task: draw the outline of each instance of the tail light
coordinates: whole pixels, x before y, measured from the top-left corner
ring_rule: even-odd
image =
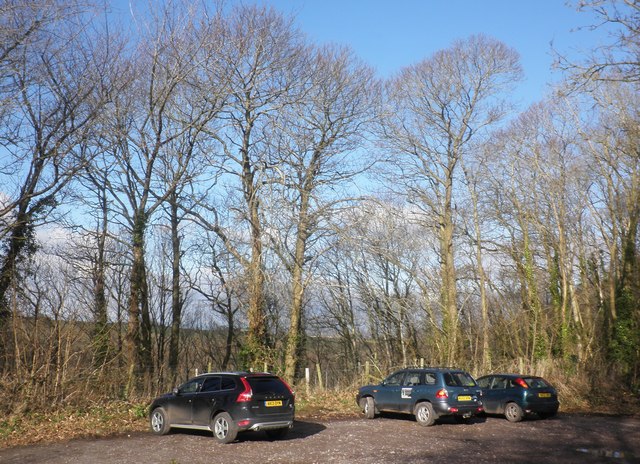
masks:
[[[521,378],[518,378],[514,380],[514,384],[515,383],[519,386],[524,388],[527,389],[529,388],[528,384]]]
[[[252,397],[252,391],[251,387],[246,379],[247,378],[241,377],[240,379],[243,385],[244,389],[238,396],[236,400],[236,402],[246,402],[251,401]]]
[[[288,383],[283,379],[282,378],[280,379],[290,392],[292,396],[295,396],[295,393]]]
[[[440,399],[444,399],[448,398],[448,393],[446,389],[441,389],[436,392],[436,398]]]

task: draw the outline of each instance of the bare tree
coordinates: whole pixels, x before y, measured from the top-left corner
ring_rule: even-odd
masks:
[[[557,66],[561,69],[569,72],[574,85],[581,86],[590,81],[613,81],[635,83],[640,82],[640,4],[635,0],[579,0],[576,2],[578,11],[591,13],[596,23],[586,28],[590,30],[603,29],[607,31],[611,40],[608,44],[601,45],[592,50],[585,52],[586,55],[580,62],[558,54],[557,61]]]
[[[243,356],[247,367],[258,366],[270,360],[266,317],[265,274],[265,245],[263,199],[273,169],[268,160],[269,135],[279,111],[293,102],[292,98],[299,83],[300,64],[303,48],[300,34],[292,26],[290,21],[268,7],[242,7],[234,8],[228,17],[226,43],[219,57],[226,65],[228,103],[220,115],[226,126],[215,134],[223,149],[220,184],[223,188],[213,191],[206,203],[199,202],[208,213],[194,213],[204,227],[218,235],[231,255],[242,265],[248,284],[248,299],[247,306],[248,330]]]
[[[0,205],[0,217],[3,222],[0,234],[5,246],[0,259],[0,313],[7,315],[7,293],[17,275],[20,259],[34,252],[34,229],[40,223],[46,221],[61,199],[61,192],[78,171],[88,162],[79,144],[87,138],[91,125],[108,100],[111,83],[102,76],[110,76],[112,57],[108,38],[90,27],[90,16],[85,8],[75,3],[61,2],[31,2],[20,4],[10,2],[3,5],[9,11],[3,18],[4,33],[9,29],[7,48],[3,48],[0,73],[2,98],[0,143],[6,154],[0,167],[4,197]]]
[[[517,53],[500,42],[483,36],[474,36],[435,54],[432,58],[405,69],[388,83],[388,106],[381,135],[389,152],[395,184],[403,185],[410,202],[423,211],[420,221],[438,231],[440,241],[439,254],[441,265],[441,301],[443,335],[446,342],[444,361],[450,364],[456,361],[460,342],[456,282],[455,251],[455,193],[458,180],[459,163],[486,134],[487,129],[504,117],[506,108],[502,95],[521,75]]]
[[[162,9],[144,34],[145,38],[128,62],[131,84],[126,91],[114,96],[111,133],[112,156],[117,167],[109,180],[109,189],[131,234],[131,260],[130,290],[126,344],[129,372],[129,388],[133,388],[138,374],[151,370],[151,324],[145,258],[145,235],[152,216],[167,200],[179,192],[178,186],[190,179],[192,160],[198,152],[198,141],[204,136],[206,127],[220,109],[215,98],[193,98],[195,75],[200,71],[204,58],[202,51],[211,35],[193,33],[206,25],[198,24],[198,13],[187,5],[170,3]]]
[[[276,249],[291,279],[290,321],[285,356],[285,376],[293,382],[297,372],[300,352],[302,348],[305,290],[312,276],[310,264],[321,250],[314,246],[320,236],[329,231],[328,218],[353,197],[336,194],[337,190],[363,171],[371,162],[371,158],[364,159],[356,150],[363,145],[365,136],[374,117],[376,85],[372,70],[357,60],[349,50],[327,47],[310,53],[299,101],[281,111],[272,137],[273,141],[269,161],[277,167],[276,176],[273,180],[278,197],[274,206],[274,224],[272,236]]]

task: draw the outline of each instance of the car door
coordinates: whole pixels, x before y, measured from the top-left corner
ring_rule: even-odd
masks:
[[[172,424],[181,424],[188,425],[192,424],[192,407],[193,401],[202,384],[203,379],[200,378],[194,379],[180,386],[175,393],[173,398],[171,400],[169,408],[170,420]]]
[[[400,397],[398,401],[398,410],[411,413],[413,409],[413,404],[415,401],[415,394],[423,383],[423,378],[421,373],[416,371],[408,371],[405,376],[402,383],[402,387],[400,391]]]
[[[210,376],[205,379],[199,392],[194,395],[192,406],[192,410],[193,424],[199,426],[209,426],[213,410],[217,407],[221,388],[221,380],[220,376]]]
[[[487,392],[483,399],[486,411],[490,413],[502,413],[505,399],[507,384],[508,386],[508,379],[502,376],[494,376],[489,389],[482,391]]]
[[[376,399],[378,409],[398,411],[402,410],[401,405],[402,400],[401,397],[402,384],[405,376],[405,371],[400,371],[392,374],[384,380],[380,386]]]

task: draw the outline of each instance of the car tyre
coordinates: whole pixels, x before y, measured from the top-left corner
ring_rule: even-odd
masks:
[[[227,444],[233,442],[236,438],[239,430],[229,414],[225,412],[223,412],[216,415],[213,420],[212,430],[215,439],[222,444]]]
[[[279,429],[275,429],[267,430],[265,431],[267,435],[270,440],[278,440],[282,439],[286,437],[289,431],[289,428],[277,428]]]
[[[364,400],[364,405],[363,410],[366,418],[369,419],[374,419],[375,417],[375,403],[373,398],[371,397],[366,397]]]
[[[436,419],[436,415],[430,402],[421,402],[416,405],[414,409],[414,414],[417,421],[421,426],[430,426],[434,424]]]
[[[513,402],[509,402],[505,407],[505,416],[508,421],[513,422],[518,422],[522,420],[524,416],[523,410],[517,403]]]
[[[166,435],[170,431],[170,427],[167,415],[163,408],[158,407],[153,410],[150,416],[150,424],[152,432],[157,435]]]

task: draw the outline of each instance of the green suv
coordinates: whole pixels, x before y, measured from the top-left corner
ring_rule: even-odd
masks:
[[[413,414],[420,425],[427,426],[433,425],[438,418],[445,416],[451,416],[460,420],[466,420],[484,411],[481,399],[481,391],[472,376],[463,370],[451,368],[408,368],[394,372],[379,384],[363,386],[359,389],[356,400],[367,418],[372,419],[382,411],[388,411]]]

